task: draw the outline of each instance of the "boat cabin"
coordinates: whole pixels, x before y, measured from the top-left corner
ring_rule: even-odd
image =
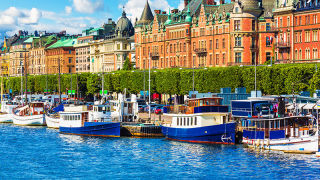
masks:
[[[80,127],[84,125],[84,123],[89,121],[89,112],[85,111],[87,112],[60,112],[60,116],[61,120],[60,125],[62,127]]]
[[[293,137],[302,137],[307,136],[315,132],[315,128],[313,120],[308,117],[295,116],[297,117],[288,117],[278,118],[262,119],[258,118],[248,119],[243,119],[240,127],[243,131],[243,137],[249,139],[277,139]]]
[[[111,109],[110,105],[94,105],[92,110],[94,111],[92,112],[101,112],[105,114],[106,114],[106,113],[111,111]]]

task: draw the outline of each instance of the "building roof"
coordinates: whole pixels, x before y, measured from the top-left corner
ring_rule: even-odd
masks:
[[[154,17],[148,2],[148,0],[147,1],[146,3],[140,19],[137,23],[137,24],[141,25],[145,25],[150,23],[151,22],[152,22]]]
[[[116,27],[116,35],[119,35],[119,33],[123,36],[130,37],[130,36],[134,35],[134,30],[133,26],[131,22],[126,16],[125,10],[124,12],[123,10],[122,16],[118,21]]]
[[[51,49],[63,47],[73,47],[76,43],[77,45],[77,39],[75,38],[70,38],[64,39],[67,37],[64,37],[62,38],[55,43],[48,47],[47,49]]]

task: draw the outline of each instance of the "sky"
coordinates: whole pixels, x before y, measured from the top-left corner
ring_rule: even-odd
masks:
[[[117,21],[121,15],[123,7],[124,6],[128,18],[132,20],[133,24],[136,17],[139,19],[143,10],[146,0],[0,0],[0,37],[2,42],[4,36],[11,36],[15,34],[20,30],[24,30],[30,33],[36,31],[59,32],[66,29],[67,34],[78,34],[88,27],[99,27],[109,20],[107,18],[111,18],[116,21]],[[183,0],[148,0],[152,10],[157,9],[166,10],[174,8],[183,9]]]

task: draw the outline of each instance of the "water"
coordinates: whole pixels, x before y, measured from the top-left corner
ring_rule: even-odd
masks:
[[[9,124],[0,124],[0,179],[15,179],[19,178],[28,179],[137,179],[216,179],[220,178],[227,179],[245,179],[249,178],[276,179],[320,179],[320,159],[312,155],[294,155],[279,153],[256,152],[244,148],[240,145],[235,146],[219,145],[208,145],[185,143],[169,141],[162,139],[128,138],[98,138],[59,134],[57,130],[40,127],[33,128],[16,126]]]

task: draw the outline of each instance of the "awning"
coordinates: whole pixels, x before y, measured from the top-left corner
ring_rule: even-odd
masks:
[[[291,104],[286,108],[289,110],[290,110],[294,109],[294,105],[292,104]]]
[[[20,108],[19,108],[15,110],[22,111],[28,108],[28,105],[27,105],[25,106],[24,106]]]
[[[306,104],[304,103],[300,103],[296,105],[298,106],[297,107],[298,109],[302,109]]]
[[[307,103],[303,108],[303,109],[310,110],[315,109],[313,108],[317,105],[314,103]]]

